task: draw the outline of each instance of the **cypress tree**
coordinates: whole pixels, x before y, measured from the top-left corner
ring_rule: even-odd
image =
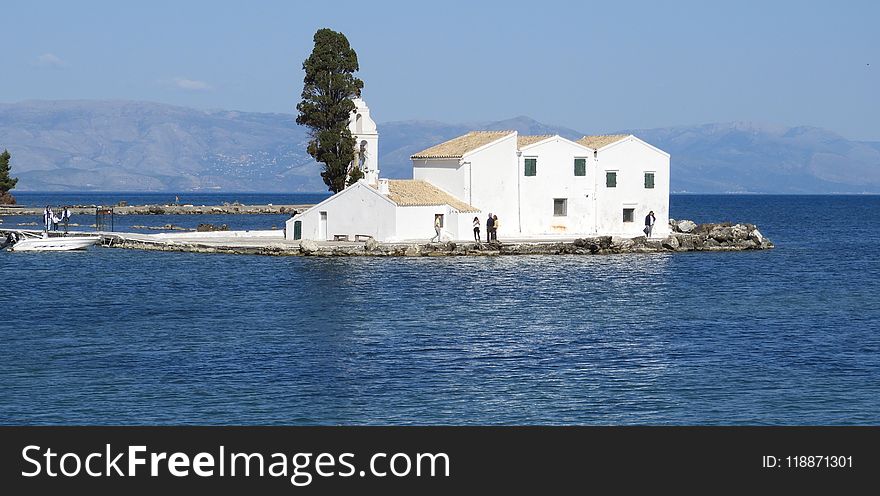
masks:
[[[7,204],[15,204],[16,202],[13,196],[8,192],[14,189],[19,179],[10,177],[10,171],[11,167],[10,163],[11,155],[5,148],[3,152],[0,156],[0,203]]]
[[[310,139],[307,150],[312,157],[324,164],[321,176],[331,192],[337,193],[363,176],[362,171],[354,164],[356,141],[348,128],[349,119],[355,108],[352,98],[359,96],[364,82],[353,75],[359,68],[356,52],[352,49],[346,37],[341,33],[325,28],[315,32],[313,52],[303,63],[305,75],[301,101],[297,106],[299,114],[295,122],[310,128]]]

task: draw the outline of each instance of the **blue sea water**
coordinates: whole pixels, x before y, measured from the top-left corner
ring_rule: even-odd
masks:
[[[760,252],[470,258],[284,258],[129,251],[96,248],[86,253],[1,253],[0,424],[874,424],[880,423],[880,237],[870,220],[880,208],[880,196],[676,196],[672,197],[672,216],[701,222],[727,220],[755,222],[778,248]]]

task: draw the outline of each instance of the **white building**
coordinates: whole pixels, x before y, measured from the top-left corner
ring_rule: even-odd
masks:
[[[597,235],[641,236],[648,212],[653,211],[656,218],[654,236],[668,235],[669,183],[670,155],[631,135],[586,136],[574,142],[558,136],[521,136],[515,131],[474,131],[413,154],[413,180],[379,180],[378,151],[378,132],[363,101],[357,98],[350,128],[359,142],[359,161],[365,173],[365,179],[287,221],[286,234],[289,239],[333,240],[338,239],[359,240],[369,236],[379,241],[429,240],[434,234],[434,221],[439,217],[443,227],[443,240],[473,240],[472,219],[479,216],[483,240],[487,214],[497,215],[499,222],[498,239],[569,238]]]

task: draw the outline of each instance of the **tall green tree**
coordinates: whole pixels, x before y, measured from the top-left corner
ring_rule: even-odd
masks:
[[[341,33],[325,28],[317,31],[314,36],[314,47],[312,53],[303,63],[305,73],[302,100],[297,106],[299,114],[295,122],[310,128],[310,139],[307,150],[310,155],[325,166],[321,175],[329,190],[337,193],[364,175],[355,164],[355,153],[356,141],[348,128],[348,123],[355,106],[352,99],[360,95],[364,83],[353,74],[359,70],[356,52],[352,49],[346,37]]]
[[[10,163],[11,155],[5,148],[4,151],[0,156],[0,203],[15,204],[15,200],[9,192],[10,190],[14,189],[19,179],[10,177],[10,171],[11,167]]]

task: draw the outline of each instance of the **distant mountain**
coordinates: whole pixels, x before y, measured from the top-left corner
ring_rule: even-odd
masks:
[[[824,129],[812,127],[784,127],[742,122],[629,131],[672,155],[672,185],[674,191],[703,192],[808,193],[880,193],[880,143],[851,141]]]
[[[119,101],[35,101],[12,104],[0,104],[0,146],[8,147],[13,155],[14,172],[20,179],[18,188],[22,190],[104,190],[131,191],[192,190],[279,191],[320,191],[325,189],[316,165],[305,151],[306,134],[290,115],[223,111],[205,111],[154,103]]]
[[[225,111],[205,111],[154,103],[119,101],[34,101],[0,105],[0,147],[8,147],[13,154],[13,173],[20,178],[18,190],[76,190],[177,191],[206,190],[288,192],[325,191],[318,167],[306,153],[307,131],[296,125],[294,115]],[[727,123],[627,131],[672,154],[672,191],[680,192],[837,193],[880,193],[880,143],[851,141],[823,129],[807,127],[784,128],[750,123]],[[559,134],[572,140],[584,135],[576,130],[544,124],[522,115],[508,120],[473,124],[450,124],[433,121],[403,121],[380,124],[380,167],[384,177],[411,177],[410,154],[473,129],[514,129],[523,134]]]

